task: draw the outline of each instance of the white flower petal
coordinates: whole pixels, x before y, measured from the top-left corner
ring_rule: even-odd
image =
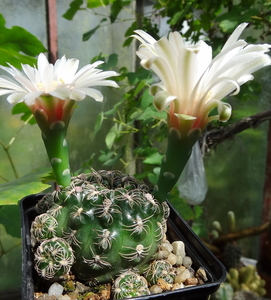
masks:
[[[36,69],[35,69],[32,67],[28,65],[24,64],[22,64],[22,68],[24,72],[28,78],[31,82],[35,82],[36,80]]]
[[[29,106],[31,106],[35,104],[35,99],[39,97],[42,93],[42,91],[37,91],[33,92],[26,94],[24,98],[24,102]]]
[[[101,92],[95,89],[91,88],[79,88],[81,89],[77,89],[76,91],[89,96],[89,97],[93,98],[98,102],[102,102],[103,100],[103,96]]]
[[[55,89],[51,91],[50,90],[50,95],[51,95],[60,99],[65,100],[69,100],[70,98],[71,90],[69,88],[65,87],[60,87],[62,88]]]
[[[170,94],[166,91],[159,91],[161,92],[157,92],[154,98],[153,102],[156,109],[160,111],[165,110],[167,110],[166,109],[172,101],[176,100],[176,96],[174,96]]]
[[[77,101],[82,101],[86,96],[86,94],[84,93],[79,92],[78,90],[73,90],[75,91],[72,91],[70,95],[70,99]]]
[[[28,79],[23,75],[15,75],[14,78],[15,79],[19,82],[21,86],[22,86],[29,92],[31,92],[37,90],[35,85]]]
[[[12,104],[13,104],[13,105],[24,101],[24,96],[25,98],[26,93],[13,93],[11,94],[7,97],[7,101]]]
[[[170,32],[169,37],[169,41],[173,48],[177,56],[180,50],[181,49],[185,47],[185,44],[181,36],[178,32]]]
[[[226,51],[230,48],[232,44],[236,43],[238,39],[247,25],[249,24],[247,23],[243,23],[241,24],[236,28],[227,41],[223,47],[221,51],[221,52]]]
[[[44,71],[48,66],[49,64],[47,57],[42,53],[40,53],[38,57],[38,63],[37,61],[38,67],[38,68],[40,75],[40,79],[42,79]]]
[[[0,87],[10,89],[16,91],[26,92],[27,90],[22,87],[22,86],[17,84],[16,82],[11,79],[7,80],[3,75],[2,78],[0,76]]]

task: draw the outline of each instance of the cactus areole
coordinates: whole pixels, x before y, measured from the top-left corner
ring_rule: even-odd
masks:
[[[31,225],[31,240],[35,256],[35,268],[39,275],[47,279],[63,276],[71,271],[79,280],[86,281],[93,285],[110,281],[127,269],[134,269],[141,273],[145,271],[149,265],[150,261],[154,259],[159,245],[166,232],[166,222],[170,211],[165,201],[160,203],[153,198],[148,187],[131,176],[125,175],[118,171],[94,171],[88,174],[82,174],[73,178],[70,186],[46,195],[41,199],[36,208],[39,214]]]

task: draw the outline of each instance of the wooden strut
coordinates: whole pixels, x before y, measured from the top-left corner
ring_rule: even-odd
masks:
[[[46,13],[47,33],[47,40],[49,53],[49,57],[48,58],[50,63],[55,63],[58,57],[58,41],[57,20],[57,7],[56,0],[46,0]]]
[[[226,140],[232,140],[236,134],[240,133],[245,130],[251,128],[255,129],[258,125],[267,120],[271,120],[271,110],[267,110],[256,114],[254,115],[243,118],[237,122],[224,128],[212,131],[206,132],[201,141],[202,145],[204,142],[204,146],[208,149],[209,148],[214,148],[219,144]]]
[[[258,235],[266,231],[270,228],[270,222],[267,222],[258,227],[255,227],[249,228],[231,233],[219,236],[219,237],[214,239],[213,242],[214,245],[217,245],[233,241],[243,238],[255,235]]]
[[[229,242],[231,242],[247,237],[255,235],[258,235],[266,232],[271,229],[271,224],[270,222],[266,222],[260,226],[256,227],[249,228],[231,233],[225,234],[222,235],[217,238],[213,239],[213,241],[211,242],[203,241],[206,246],[216,255],[220,254],[221,253],[221,249],[220,247]]]

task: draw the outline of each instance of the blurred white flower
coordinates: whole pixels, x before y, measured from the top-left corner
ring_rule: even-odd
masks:
[[[271,64],[271,58],[265,53],[269,51],[270,45],[266,44],[252,45],[238,38],[248,24],[244,23],[239,25],[229,38],[220,52],[216,57],[212,59],[212,48],[202,41],[194,45],[189,44],[185,44],[179,32],[171,32],[168,39],[164,37],[157,41],[148,34],[141,30],[136,30],[134,36],[142,43],[138,49],[137,54],[141,60],[141,64],[144,68],[153,70],[162,81],[157,84],[153,84],[150,89],[151,94],[154,95],[154,105],[159,110],[166,110],[168,114],[168,123],[170,128],[173,127],[186,134],[192,129],[197,128],[203,129],[209,121],[214,120],[227,121],[231,115],[231,106],[227,103],[220,101],[226,96],[230,94],[236,94],[240,91],[240,86],[249,80],[253,79],[252,73],[266,66]],[[217,107],[217,114],[210,116],[209,112]]]
[[[119,75],[113,71],[105,71],[95,68],[104,62],[98,61],[92,64],[89,64],[85,66],[77,72],[79,60],[72,58],[73,59],[68,59],[64,56],[53,65],[49,63],[45,55],[42,53],[38,56],[37,68],[22,64],[22,72],[12,66],[8,67],[0,66],[4,70],[12,75],[14,79],[8,78],[4,76],[0,76],[0,95],[11,94],[6,98],[10,103],[15,104],[20,102],[24,102],[29,106],[34,105],[37,98],[43,95],[50,95],[61,100],[71,100],[80,101],[84,99],[87,95],[93,98],[97,101],[102,101],[103,97],[100,91],[90,87],[95,86],[104,86],[119,87],[114,80],[105,80],[109,77]]]

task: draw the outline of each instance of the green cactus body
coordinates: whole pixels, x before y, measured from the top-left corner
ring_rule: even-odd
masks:
[[[47,226],[51,229],[49,233],[42,231],[42,237],[47,235],[62,238],[69,243],[74,253],[75,261],[72,267],[72,271],[80,280],[89,281],[93,284],[107,282],[114,278],[126,269],[136,268],[141,273],[146,270],[149,263],[154,257],[166,230],[166,219],[168,215],[168,207],[166,203],[161,204],[154,199],[145,185],[131,177],[116,171],[100,171],[74,177],[70,186],[46,196],[37,206],[37,210],[53,217],[50,222],[55,225],[54,218],[57,223],[57,227]],[[32,240],[41,241],[40,237],[35,235],[34,224],[31,230]],[[36,219],[33,224],[39,223]]]

